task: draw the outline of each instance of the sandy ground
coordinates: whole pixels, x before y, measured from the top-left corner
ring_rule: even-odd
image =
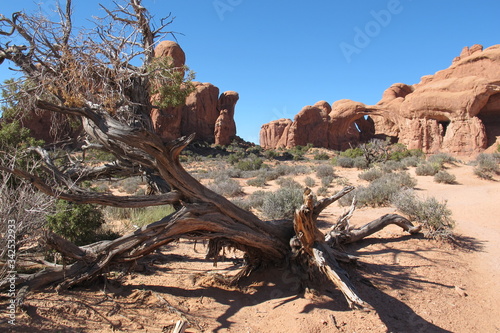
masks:
[[[500,206],[500,185],[498,181],[481,180],[473,175],[472,167],[461,164],[449,168],[449,172],[456,175],[458,184],[450,185],[436,184],[431,177],[417,177],[419,196],[432,196],[446,201],[457,223],[456,234],[459,246],[407,235],[396,227],[391,227],[360,242],[346,248],[347,252],[360,256],[359,264],[346,267],[361,297],[373,306],[375,311],[350,311],[340,292],[330,285],[319,282],[317,288],[320,293],[304,292],[292,273],[284,269],[270,268],[243,282],[241,289],[231,289],[218,284],[213,273],[234,274],[239,268],[238,254],[228,253],[227,260],[215,267],[204,259],[204,247],[186,241],[182,241],[148,257],[144,272],[125,275],[120,285],[112,279],[88,288],[79,287],[59,295],[50,289],[31,295],[27,301],[27,311],[17,314],[17,324],[14,328],[2,321],[0,330],[18,332],[169,332],[175,322],[183,317],[190,323],[186,332],[455,332],[500,332]],[[361,225],[395,209],[389,208],[364,208],[356,211],[352,220],[354,225]],[[320,218],[320,227],[327,229],[344,209],[332,204]],[[357,171],[337,169],[337,173],[357,184]]]

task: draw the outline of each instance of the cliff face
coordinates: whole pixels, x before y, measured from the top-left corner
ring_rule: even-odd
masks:
[[[341,100],[334,103],[327,115],[320,112],[318,106],[306,107],[282,131],[270,130],[277,125],[272,122],[261,127],[261,145],[265,148],[289,147],[311,143],[317,146],[335,149],[343,149],[349,144],[354,145],[375,136],[388,136],[412,148],[418,148],[428,152],[435,152],[439,151],[462,154],[479,152],[500,141],[500,44],[484,50],[479,44],[469,48],[465,47],[460,56],[454,59],[450,67],[429,76],[422,77],[421,82],[412,86],[400,83],[394,84],[384,92],[382,98],[376,105],[368,106],[361,103],[348,100]],[[282,125],[285,120],[279,120]]]

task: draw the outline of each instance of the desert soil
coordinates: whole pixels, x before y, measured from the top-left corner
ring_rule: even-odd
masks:
[[[374,311],[351,311],[339,291],[329,284],[318,283],[316,290],[304,292],[294,275],[285,269],[271,268],[256,274],[242,283],[240,289],[226,287],[217,282],[216,274],[236,274],[240,264],[239,253],[226,253],[226,259],[215,267],[204,259],[204,245],[182,240],[148,257],[143,271],[125,275],[119,284],[112,274],[106,282],[100,282],[89,287],[78,287],[58,295],[51,289],[30,295],[26,302],[26,310],[17,314],[17,326],[11,327],[4,321],[0,323],[0,330],[16,332],[169,332],[176,320],[185,319],[190,323],[186,332],[467,332],[500,332],[500,185],[498,180],[483,180],[474,176],[471,165],[460,164],[450,167],[448,171],[457,177],[458,185],[436,184],[431,177],[418,177],[418,195],[446,200],[457,224],[455,231],[456,245],[407,235],[396,227],[390,227],[356,244],[346,247],[347,251],[360,257],[359,264],[346,267],[361,297],[374,307]],[[394,207],[357,209],[351,222],[355,225],[362,225],[384,214],[394,212]],[[345,209],[335,205],[328,208],[321,217],[321,227],[326,230]],[[337,168],[337,174],[348,179],[354,184],[358,184],[357,171]],[[249,194],[255,188],[247,188]]]

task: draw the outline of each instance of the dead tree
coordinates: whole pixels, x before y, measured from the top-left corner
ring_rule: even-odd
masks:
[[[67,0],[66,7],[60,10],[60,23],[54,23],[22,13],[14,13],[11,18],[0,16],[0,58],[14,63],[24,74],[25,86],[24,108],[33,107],[81,119],[88,141],[86,145],[112,153],[117,161],[99,166],[69,159],[65,165],[55,163],[48,152],[40,148],[33,149],[44,164],[34,173],[19,168],[2,165],[0,169],[26,180],[43,193],[69,201],[119,207],[142,207],[169,204],[176,208],[176,212],[158,221],[112,241],[105,241],[80,247],[47,230],[44,237],[47,245],[74,261],[72,265],[49,267],[39,273],[19,278],[23,285],[32,290],[52,284],[64,289],[96,277],[115,265],[130,265],[160,247],[181,238],[195,240],[209,240],[209,254],[214,260],[225,246],[235,248],[245,253],[246,265],[234,279],[249,275],[255,269],[267,264],[308,263],[306,270],[313,265],[342,291],[352,308],[367,307],[337,261],[349,261],[354,259],[334,246],[361,239],[390,223],[395,223],[412,233],[420,231],[400,215],[387,215],[359,229],[345,228],[345,221],[325,236],[317,229],[316,220],[325,208],[353,189],[348,186],[334,196],[315,202],[309,188],[304,191],[304,204],[295,213],[293,221],[263,221],[249,211],[244,210],[202,185],[185,170],[179,160],[180,152],[193,140],[194,135],[164,142],[154,131],[150,115],[155,106],[153,102],[154,87],[177,83],[172,73],[178,73],[180,69],[155,66],[154,48],[158,40],[167,34],[163,31],[172,21],[162,20],[159,28],[154,28],[150,16],[139,0],[131,0],[115,9],[103,8],[107,16],[98,21],[93,32],[75,33],[71,19],[71,1]],[[78,185],[83,181],[139,174],[148,174],[162,192],[155,195],[143,196],[120,196],[88,191]],[[13,45],[11,41],[25,39],[26,45]],[[141,65],[136,65],[139,57],[145,62]]]

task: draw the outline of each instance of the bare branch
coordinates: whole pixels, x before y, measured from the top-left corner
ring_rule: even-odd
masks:
[[[170,204],[178,204],[182,197],[181,193],[175,192],[171,192],[164,194],[153,196],[117,196],[113,195],[80,190],[75,194],[62,191],[54,188],[46,183],[42,178],[19,169],[10,169],[0,165],[0,170],[11,173],[16,176],[27,180],[40,191],[46,194],[57,198],[82,204],[97,204],[105,206],[109,206],[127,208],[136,208],[152,206],[156,206]]]
[[[316,219],[323,210],[334,202],[338,200],[347,194],[355,189],[353,186],[349,186],[345,187],[339,192],[334,195],[327,198],[322,199],[315,203],[314,208],[313,218]]]

